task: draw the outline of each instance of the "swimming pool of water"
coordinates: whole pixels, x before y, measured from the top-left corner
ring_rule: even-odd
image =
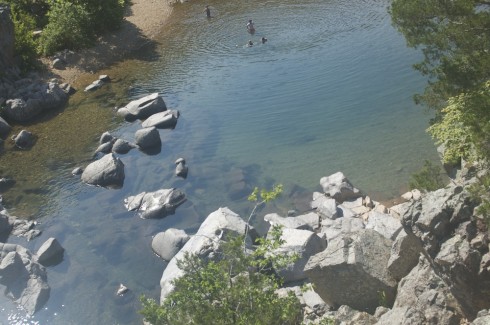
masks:
[[[159,280],[165,264],[152,254],[150,246],[152,236],[172,226],[193,232],[208,214],[221,206],[227,206],[244,216],[252,210],[245,197],[229,196],[234,180],[243,176],[249,186],[268,187],[275,183],[285,184],[285,194],[273,207],[283,212],[294,207],[300,211],[312,191],[319,190],[319,178],[341,170],[358,187],[377,200],[390,200],[405,190],[410,175],[421,167],[424,159],[437,160],[436,150],[425,130],[430,116],[412,102],[412,95],[424,89],[424,81],[410,66],[420,58],[417,53],[406,48],[404,40],[391,26],[387,11],[388,1],[362,0],[348,1],[264,1],[253,0],[244,2],[209,2],[213,17],[208,20],[203,12],[204,3],[188,2],[176,6],[171,22],[162,32],[157,48],[142,49],[139,59],[120,63],[108,72],[116,82],[94,94],[77,94],[63,114],[45,123],[45,128],[62,127],[60,120],[82,116],[83,122],[70,130],[73,137],[91,127],[91,138],[78,147],[66,145],[67,157],[48,163],[51,174],[39,185],[44,196],[36,196],[41,237],[27,244],[21,239],[13,239],[35,251],[48,237],[56,237],[66,250],[64,262],[47,270],[52,295],[44,310],[28,321],[3,298],[0,302],[0,322],[18,324],[19,319],[27,323],[52,324],[138,324],[139,294],[159,297]],[[120,157],[125,164],[126,178],[122,190],[110,190],[86,186],[70,175],[72,167],[88,163],[98,135],[107,127],[115,135],[132,141],[139,122],[127,123],[113,117],[113,106],[159,91],[169,107],[180,110],[181,116],[175,130],[160,130],[163,144],[160,154],[146,155],[136,150]],[[187,195],[189,200],[173,215],[161,220],[143,220],[124,210],[123,199],[131,194],[171,187],[181,188]],[[174,160],[184,156],[190,169],[187,180],[174,178]],[[114,296],[120,282],[132,290],[124,299]],[[244,26],[250,17],[255,21],[256,33],[250,36]],[[263,35],[269,39],[264,45],[258,42]],[[249,39],[256,43],[251,47],[244,46]],[[34,200],[29,195],[18,201]]]

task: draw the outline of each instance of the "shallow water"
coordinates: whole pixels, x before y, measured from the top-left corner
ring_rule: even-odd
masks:
[[[9,324],[33,323],[48,324],[138,324],[139,294],[159,297],[159,280],[165,264],[151,253],[151,236],[170,227],[195,231],[205,217],[220,206],[227,206],[244,216],[251,211],[245,197],[230,197],[233,181],[243,176],[248,186],[270,187],[274,183],[285,184],[285,195],[270,208],[284,213],[290,209],[305,210],[312,191],[319,190],[319,178],[341,170],[358,187],[377,200],[391,200],[405,190],[410,175],[421,167],[424,159],[437,160],[436,150],[424,130],[430,116],[412,103],[411,96],[424,88],[424,81],[410,66],[420,58],[417,53],[406,48],[402,37],[392,28],[386,11],[387,1],[260,1],[210,2],[213,18],[206,20],[202,3],[177,4],[171,23],[162,32],[158,46],[143,48],[139,59],[120,63],[107,73],[116,81],[93,94],[80,93],[71,99],[70,106],[45,123],[32,127],[44,136],[29,153],[14,152],[2,157],[2,169],[17,175],[27,175],[5,198],[13,213],[37,217],[43,234],[29,244],[21,239],[11,239],[36,251],[48,237],[56,237],[66,250],[64,262],[48,269],[51,297],[46,308],[28,320],[4,298],[0,298],[0,321]],[[175,130],[160,130],[163,143],[161,152],[151,156],[135,150],[121,157],[125,165],[126,177],[122,190],[110,190],[86,186],[70,174],[74,166],[88,164],[100,134],[109,128],[114,135],[132,141],[140,122],[126,123],[114,117],[114,107],[153,92],[160,92],[168,106],[182,112]],[[171,187],[181,188],[190,199],[174,215],[160,220],[143,220],[125,210],[122,201],[129,195]],[[174,176],[174,160],[184,156],[191,171],[185,181]],[[114,296],[120,282],[132,290],[124,299]],[[36,168],[8,166],[7,161],[29,161]],[[254,19],[257,31],[253,36],[245,31],[248,18]],[[263,35],[270,40],[265,44],[257,43]],[[253,47],[243,47],[249,39],[256,43]]]

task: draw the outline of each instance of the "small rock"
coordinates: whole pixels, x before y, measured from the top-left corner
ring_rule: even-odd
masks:
[[[39,249],[37,252],[38,262],[45,266],[58,264],[63,258],[64,248],[60,244],[55,238],[49,238]]]
[[[128,292],[129,290],[126,286],[121,283],[119,286],[118,291],[117,289],[116,295],[121,296]]]

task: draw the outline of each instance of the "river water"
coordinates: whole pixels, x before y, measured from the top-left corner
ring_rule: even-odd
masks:
[[[268,209],[285,213],[289,209],[306,210],[312,191],[319,190],[320,177],[341,171],[358,187],[378,201],[390,201],[406,190],[410,175],[421,167],[424,159],[437,160],[435,147],[425,131],[430,115],[412,103],[412,95],[423,90],[425,82],[410,66],[421,58],[418,53],[405,47],[404,39],[391,26],[386,0],[341,0],[269,1],[248,0],[244,1],[209,1],[213,18],[205,19],[204,3],[192,2],[176,5],[171,21],[162,31],[157,44],[147,44],[134,59],[120,63],[107,72],[115,81],[92,94],[80,92],[71,98],[69,108],[28,129],[42,135],[31,152],[15,152],[6,154],[1,167],[18,179],[16,187],[4,195],[13,214],[37,218],[42,235],[31,242],[13,238],[35,252],[48,237],[56,237],[65,249],[64,262],[47,270],[52,296],[45,308],[29,319],[4,298],[0,298],[0,324],[136,324],[140,322],[138,297],[142,294],[159,298],[159,282],[165,263],[151,253],[151,236],[172,226],[194,232],[206,216],[223,205],[245,216],[252,208],[244,197],[234,193],[238,180],[244,179],[248,187],[269,187],[276,183],[285,184],[284,196]],[[132,141],[140,122],[127,123],[115,117],[113,108],[153,92],[160,92],[169,108],[180,110],[181,116],[175,130],[160,130],[163,143],[161,152],[149,156],[135,149],[121,158],[125,165],[126,179],[122,189],[116,190],[88,187],[69,174],[74,167],[88,164],[101,132],[109,129],[113,135]],[[173,187],[183,189],[189,200],[173,215],[160,220],[143,220],[124,209],[123,198],[142,192]],[[187,180],[174,177],[174,160],[184,156],[190,169]],[[114,296],[120,282],[132,290],[123,298]],[[254,35],[247,34],[244,24],[253,18],[257,31]],[[251,47],[244,46],[249,39],[256,43]],[[264,44],[258,42],[263,35],[269,41]]]

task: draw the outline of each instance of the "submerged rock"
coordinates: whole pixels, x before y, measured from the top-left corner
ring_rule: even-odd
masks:
[[[144,219],[162,218],[168,216],[166,215],[174,214],[177,207],[186,201],[186,195],[181,191],[173,188],[171,189],[163,189],[153,192],[143,192],[135,196],[130,196],[124,200],[125,206],[129,211],[137,211],[140,217]]]
[[[134,101],[132,101],[125,106],[121,108],[117,111],[117,114],[123,116],[127,120],[132,121],[138,119],[146,119],[152,115],[168,110],[164,101],[157,92],[149,95]]]

